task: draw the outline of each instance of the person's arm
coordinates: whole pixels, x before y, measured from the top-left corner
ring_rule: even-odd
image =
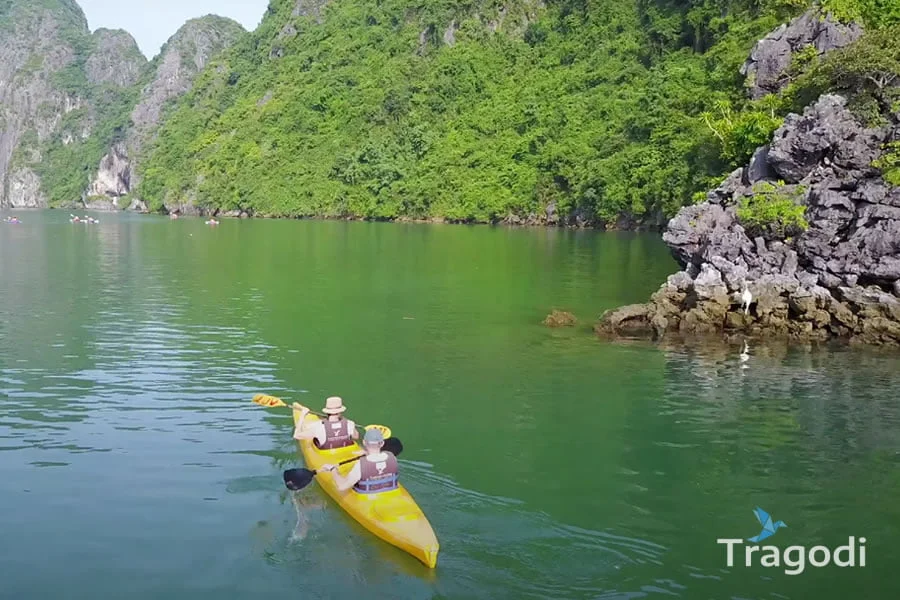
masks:
[[[305,407],[300,407],[300,417],[294,431],[293,438],[297,440],[306,440],[313,439],[316,435],[315,426],[310,426],[304,421],[310,410]],[[300,406],[295,403],[294,408]]]
[[[348,475],[341,475],[337,470],[337,466],[329,464],[323,465],[322,470],[330,473],[334,479],[337,489],[342,492],[350,489],[360,480],[361,474],[361,468],[358,460],[347,474]]]
[[[355,423],[356,422],[350,421],[349,425],[351,430],[351,438],[355,441],[359,439],[359,433]]]

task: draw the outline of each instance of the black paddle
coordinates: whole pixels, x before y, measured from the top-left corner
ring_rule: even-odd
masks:
[[[302,489],[311,483],[318,471],[315,471],[304,468],[289,469],[284,471],[283,476],[285,486],[289,489],[295,491]],[[403,451],[403,446],[399,439],[395,437],[391,437],[384,440],[384,444],[382,449],[397,456]],[[338,465],[344,465],[361,459],[363,455],[339,462]]]

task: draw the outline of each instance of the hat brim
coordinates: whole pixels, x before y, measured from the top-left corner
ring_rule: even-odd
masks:
[[[340,414],[346,411],[346,407],[342,406],[342,407],[331,409],[327,408],[323,408],[322,411],[323,413],[331,415],[336,414]]]

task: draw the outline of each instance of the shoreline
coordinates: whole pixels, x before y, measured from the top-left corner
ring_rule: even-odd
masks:
[[[180,218],[205,218],[214,217],[218,219],[239,220],[254,220],[252,219],[295,221],[307,220],[312,221],[333,221],[414,224],[449,225],[504,227],[519,229],[552,229],[609,232],[651,233],[661,236],[665,228],[665,224],[652,226],[630,219],[624,219],[626,223],[631,222],[636,226],[621,226],[617,223],[595,222],[570,223],[564,222],[549,222],[536,219],[509,218],[495,221],[469,221],[448,219],[443,217],[416,218],[403,216],[388,218],[379,218],[352,216],[309,215],[297,216],[280,216],[218,211],[201,210],[183,213],[177,210],[168,212],[121,209],[57,207],[5,207],[0,210],[9,211],[38,211],[42,210],[103,213],[129,213],[165,217],[175,213]]]

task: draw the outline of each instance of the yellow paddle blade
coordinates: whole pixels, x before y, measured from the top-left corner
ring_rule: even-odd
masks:
[[[390,438],[392,433],[390,428],[386,426],[376,424],[372,424],[364,427],[365,431],[372,429],[377,429],[381,431],[383,435],[384,439]]]
[[[285,402],[278,398],[273,396],[262,394],[258,394],[253,397],[253,402],[259,405],[266,407],[279,407],[288,406]]]

